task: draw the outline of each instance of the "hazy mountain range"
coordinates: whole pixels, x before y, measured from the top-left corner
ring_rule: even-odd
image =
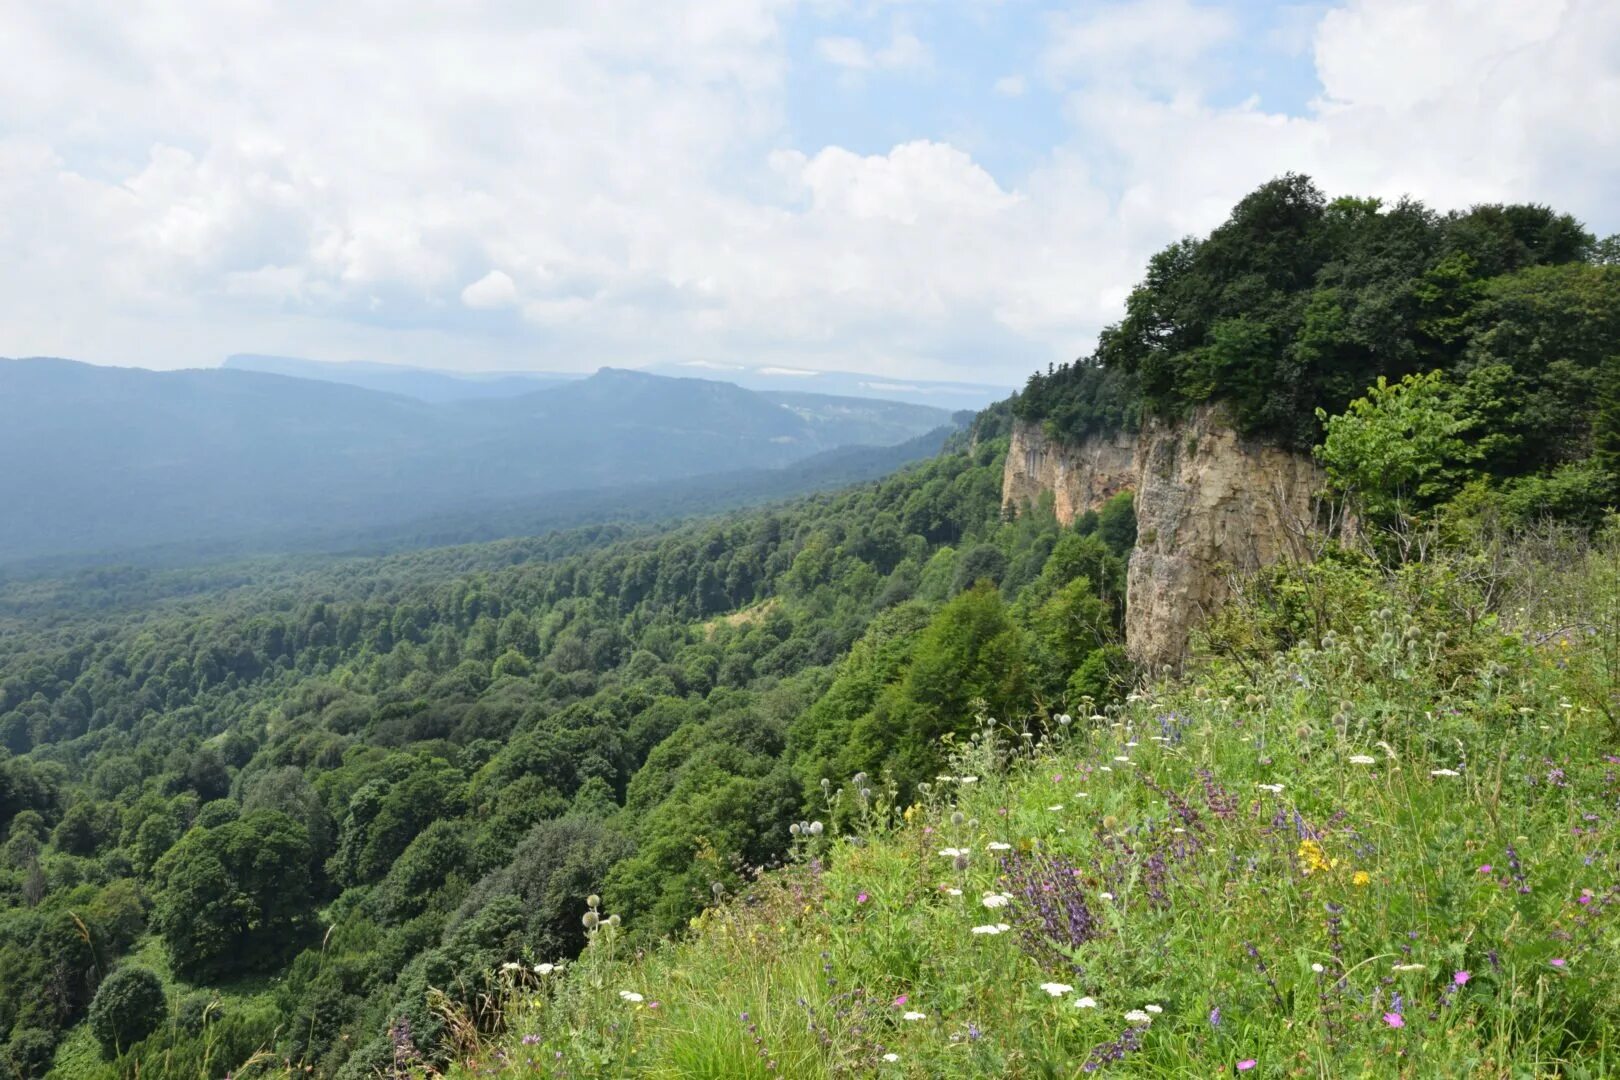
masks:
[[[849,372],[826,372],[776,366],[749,366],[689,361],[654,365],[639,370],[672,377],[718,380],[753,390],[803,392],[911,403],[953,410],[977,410],[1007,397],[1014,387],[949,381],[900,379]],[[586,377],[576,373],[538,372],[457,372],[369,362],[331,362],[289,357],[237,353],[224,360],[224,368],[323,380],[407,395],[432,402],[522,395],[543,387]]]
[[[578,503],[582,492],[624,488],[626,500],[684,478],[779,468],[843,446],[893,446],[950,423],[950,412],[930,406],[795,392],[761,393],[724,382],[611,369],[564,382],[467,379],[442,373],[363,369],[348,374],[374,380],[370,387],[227,367],[159,372],[35,358],[0,361],[0,559],[34,558],[178,544],[210,544],[249,538],[376,533],[421,519],[443,520],[460,509],[523,506],[532,520],[550,492]],[[467,394],[458,382],[501,392]]]

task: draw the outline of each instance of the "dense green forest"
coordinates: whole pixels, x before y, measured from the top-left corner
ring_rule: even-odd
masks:
[[[908,787],[936,768],[941,734],[963,730],[975,707],[1059,709],[1115,692],[1123,563],[1133,527],[1128,498],[1068,530],[1043,513],[1003,522],[999,498],[1003,438],[962,439],[947,454],[874,485],[644,536],[613,528],[371,560],[79,575],[68,589],[50,581],[13,584],[0,605],[0,802],[6,907],[0,926],[0,1015],[10,1062],[24,1076],[44,1070],[65,1032],[96,1009],[98,983],[112,971],[148,970],[182,1007],[172,1022],[107,1027],[109,1053],[136,1047],[116,1068],[197,1072],[203,1059],[239,1064],[255,1051],[329,1075],[365,1076],[389,1058],[388,1024],[407,1014],[420,1043],[433,1042],[429,986],[473,997],[490,969],[521,955],[569,955],[582,945],[576,894],[597,889],[644,941],[680,928],[716,890],[736,889],[782,853],[788,825],[819,798],[821,777],[865,771]],[[66,1076],[116,1069],[81,1036],[62,1051]],[[120,982],[103,993],[149,1001]]]
[[[1620,438],[1620,237],[1599,242],[1570,216],[1538,205],[1483,205],[1442,214],[1410,199],[1327,198],[1307,177],[1292,175],[1269,182],[1237,204],[1227,221],[1204,238],[1184,238],[1153,256],[1120,321],[1104,331],[1090,356],[1032,376],[1016,403],[1016,414],[1073,439],[1095,430],[1136,429],[1148,415],[1175,416],[1206,402],[1225,402],[1240,432],[1306,451],[1321,440],[1325,416],[1340,414],[1381,377],[1398,386],[1406,377],[1443,372],[1432,393],[1439,417],[1461,437],[1436,467],[1423,499],[1432,506],[1470,488],[1470,508],[1489,501],[1523,522],[1553,502],[1558,513],[1595,521],[1619,493],[1611,449],[1606,463],[1589,458],[1593,445],[1620,442]]]

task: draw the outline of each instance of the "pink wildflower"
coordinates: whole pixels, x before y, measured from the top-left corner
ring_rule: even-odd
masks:
[[[1550,960],[1551,965],[1555,967],[1562,968],[1566,965],[1566,958],[1558,957]]]
[[[1383,1015],[1384,1022],[1389,1026],[1396,1029],[1404,1028],[1404,1019],[1399,1013],[1389,1012]]]
[[[1237,1062],[1236,1067],[1238,1071],[1247,1071],[1257,1067],[1257,1059],[1246,1059],[1241,1061]]]
[[[908,1003],[908,995],[902,994],[895,998],[892,1004],[895,1007],[903,1006]]]
[[[1472,974],[1466,970],[1459,970],[1454,973],[1453,980],[1454,985],[1459,987],[1467,984]]]
[[[1478,873],[1483,874],[1489,874],[1493,872],[1493,868],[1491,864],[1483,864],[1478,869]]]
[[[868,894],[864,891],[861,891],[856,898],[857,904],[864,904],[868,902],[869,898]]]

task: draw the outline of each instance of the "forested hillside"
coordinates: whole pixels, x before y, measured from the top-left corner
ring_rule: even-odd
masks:
[[[1002,440],[986,439],[864,488],[622,541],[599,531],[306,569],[198,571],[194,593],[183,570],[132,583],[113,573],[101,601],[83,608],[53,603],[48,582],[13,586],[0,634],[0,810],[5,831],[0,1011],[9,1058],[24,1076],[43,1070],[66,1033],[60,1075],[201,1070],[201,1060],[238,1064],[256,1051],[330,1075],[365,1076],[389,1058],[388,1024],[408,1013],[424,1046],[436,1037],[429,986],[472,1002],[490,969],[517,952],[572,954],[583,942],[575,895],[597,889],[644,943],[684,925],[716,887],[736,888],[783,852],[782,838],[829,773],[887,773],[905,790],[937,768],[941,734],[962,732],[977,700],[1010,710],[1108,698],[1119,670],[1115,633],[1130,514],[1124,502],[1079,530],[1059,530],[1049,515],[1003,523],[998,499]],[[114,1067],[80,1025],[112,970],[151,970],[188,1020],[160,1028]],[[147,1032],[130,1027],[114,1040],[124,1050]]]

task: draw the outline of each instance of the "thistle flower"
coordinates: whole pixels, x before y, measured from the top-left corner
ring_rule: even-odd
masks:
[[[600,898],[597,894],[592,894],[587,897],[586,902],[588,908],[595,909],[600,906]]]
[[[582,923],[588,931],[594,931],[598,926],[600,921],[599,917],[595,911],[587,911],[582,918]]]

